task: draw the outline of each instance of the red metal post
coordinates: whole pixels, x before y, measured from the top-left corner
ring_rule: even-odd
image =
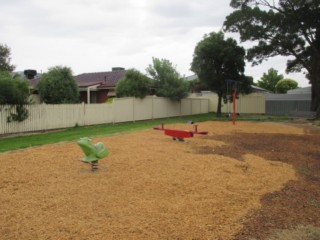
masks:
[[[193,132],[198,133],[197,129],[198,125],[194,125],[194,127],[195,131]]]

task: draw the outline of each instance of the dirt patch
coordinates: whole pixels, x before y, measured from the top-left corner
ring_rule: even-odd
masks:
[[[319,240],[320,238],[320,228],[311,226],[297,226],[297,227],[293,229],[277,230],[270,234],[266,240],[280,240],[278,239],[285,240]],[[251,240],[255,240],[257,239],[253,239]]]
[[[200,124],[199,129],[209,131],[209,136],[196,136],[184,142],[173,141],[160,131],[150,130],[95,139],[94,142],[102,141],[110,151],[110,155],[99,162],[99,171],[92,173],[89,166],[77,161],[84,155],[75,142],[49,145],[8,153],[0,154],[0,198],[2,205],[0,211],[0,236],[4,239],[226,239],[245,239],[265,236],[270,228],[287,228],[299,224],[319,225],[319,220],[313,217],[320,214],[317,205],[320,201],[318,186],[319,167],[318,162],[319,131],[315,129],[309,130],[300,127],[267,123],[238,123],[235,127],[228,123],[208,122]],[[170,128],[192,129],[191,124],[170,125]],[[286,145],[287,151],[272,142]]]

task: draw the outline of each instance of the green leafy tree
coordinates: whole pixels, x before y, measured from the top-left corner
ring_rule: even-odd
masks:
[[[269,90],[273,92],[276,92],[276,85],[282,78],[283,80],[283,75],[279,74],[278,75],[278,71],[272,68],[270,68],[267,73],[264,73],[260,81],[259,79],[257,84],[259,88],[260,87]]]
[[[3,44],[0,44],[0,71],[5,71],[12,72],[14,69],[15,68],[13,64],[12,66],[10,63],[11,58],[10,57],[11,52],[9,47]]]
[[[287,63],[287,72],[299,72],[303,69],[306,70],[306,75],[310,81],[312,90],[312,96],[311,111],[318,111],[318,117],[320,117],[320,23],[320,1],[316,0],[280,0],[276,1],[270,0],[231,0],[231,6],[236,10],[227,17],[224,24],[226,31],[239,32],[242,41],[248,41],[256,44],[248,50],[247,58],[255,65],[261,63],[268,58],[280,55],[293,57]]]
[[[275,87],[276,92],[279,93],[287,93],[288,89],[289,90],[297,89],[298,88],[298,84],[297,81],[290,79],[283,79],[279,81],[278,82]]]
[[[72,72],[70,68],[66,67],[58,66],[54,66],[56,67],[49,68],[49,71],[41,76],[39,83],[37,84],[37,88],[42,101],[48,104],[54,104],[75,103],[79,103],[79,92],[77,84],[73,76],[72,77]]]
[[[20,122],[28,118],[28,112],[24,105],[29,104],[29,87],[28,82],[24,79],[20,79],[19,75],[13,75],[7,71],[5,72],[0,72],[0,105],[11,105],[15,108],[16,112],[10,115],[7,120],[8,122],[12,121],[16,121]]]
[[[153,64],[148,66],[146,70],[149,75],[154,79],[155,83],[156,92],[157,96],[170,98],[172,100],[178,101],[188,96],[188,83],[183,79],[169,60],[163,59],[153,58]]]
[[[253,82],[252,85],[254,86],[258,86],[258,83],[256,81],[255,83],[253,79],[252,78]]]
[[[123,79],[122,79],[117,83],[116,88],[116,96],[121,98],[122,97],[137,97],[142,99],[148,95],[150,91],[151,81],[148,77],[138,71],[134,69],[129,69],[126,73]]]
[[[204,85],[199,79],[200,78],[197,78],[193,80],[189,80],[188,82],[189,88],[189,92],[193,93],[198,92],[202,91],[200,90],[205,90],[205,86]]]
[[[217,117],[221,116],[222,99],[225,98],[228,93],[228,85],[225,81],[229,79],[241,82],[241,90],[246,93],[250,92],[250,86],[253,81],[253,79],[244,75],[244,71],[245,63],[244,59],[245,55],[245,51],[242,47],[238,46],[236,41],[232,38],[224,39],[224,35],[221,31],[217,33],[213,32],[204,36],[203,40],[200,41],[195,48],[191,65],[191,70],[197,74],[201,82],[204,83],[207,89],[217,93],[218,97]]]

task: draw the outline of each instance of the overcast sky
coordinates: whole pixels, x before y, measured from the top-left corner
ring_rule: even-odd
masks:
[[[50,67],[58,65],[68,66],[72,69],[74,74],[93,72],[110,71],[112,67],[136,68],[144,73],[146,68],[152,61],[152,57],[165,58],[171,61],[182,75],[188,76],[194,74],[189,70],[195,45],[202,39],[204,34],[221,30],[224,19],[233,10],[229,5],[229,0],[128,0],[113,1],[109,0],[0,0],[1,6],[0,23],[0,43],[6,43],[11,49],[11,63],[15,65],[18,72],[27,69],[34,69],[40,72],[45,72]],[[303,74],[285,74],[285,58],[278,57],[271,59],[259,66],[251,68],[251,63],[247,63],[246,74],[254,77],[256,82],[270,67],[274,68],[287,77],[297,80],[300,87],[309,86]]]

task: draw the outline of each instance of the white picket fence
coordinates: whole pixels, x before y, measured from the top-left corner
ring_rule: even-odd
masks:
[[[153,119],[187,115],[201,114],[209,112],[209,98],[187,98],[175,103],[165,98],[151,96],[143,99],[129,98],[122,98],[114,99],[113,104],[61,104],[57,105],[37,104],[25,106],[29,113],[29,118],[21,122],[7,122],[7,119],[10,114],[15,112],[14,107],[6,105],[0,106],[0,135],[18,133],[49,130],[73,127],[77,125],[82,126],[110,123],[128,122],[133,121]]]

